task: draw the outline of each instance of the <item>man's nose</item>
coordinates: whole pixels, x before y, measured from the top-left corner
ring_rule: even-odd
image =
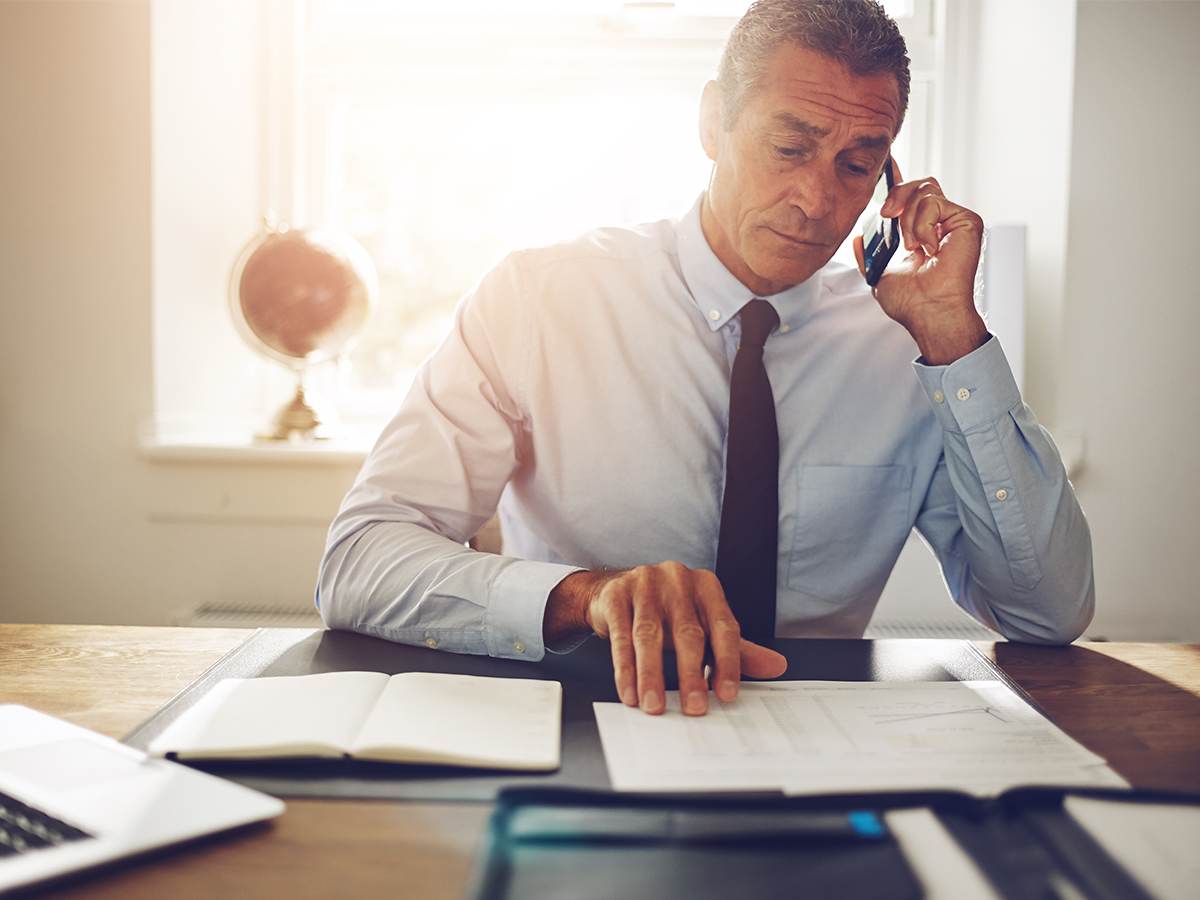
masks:
[[[833,210],[836,186],[836,174],[831,166],[814,161],[808,165],[800,167],[794,175],[789,198],[792,204],[800,208],[808,219],[821,219]]]

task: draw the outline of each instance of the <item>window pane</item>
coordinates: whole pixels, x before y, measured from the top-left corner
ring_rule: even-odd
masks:
[[[573,237],[597,225],[639,222],[683,215],[706,185],[710,165],[700,148],[697,131],[698,95],[688,93],[597,92],[575,97],[502,99],[467,102],[458,97],[428,98],[420,105],[346,103],[331,116],[331,147],[340,148],[340,165],[329,199],[330,219],[353,234],[372,255],[380,275],[380,306],[350,357],[363,387],[404,387],[418,364],[438,345],[450,327],[455,303],[508,251]]]

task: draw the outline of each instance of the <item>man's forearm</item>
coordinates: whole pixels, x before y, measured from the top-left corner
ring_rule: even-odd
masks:
[[[541,617],[543,597],[573,569],[556,564],[528,561],[477,552],[421,526],[403,522],[376,522],[348,532],[343,539],[331,544],[322,563],[318,586],[318,604],[328,625],[413,644],[422,644],[456,652],[520,659],[539,659],[542,655]]]

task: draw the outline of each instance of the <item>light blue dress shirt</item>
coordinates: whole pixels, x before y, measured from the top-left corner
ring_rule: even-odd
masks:
[[[578,568],[625,567],[675,560],[694,568],[714,568],[720,519],[730,372],[739,336],[738,309],[755,296],[718,261],[701,232],[699,201],[686,217],[632,228],[599,229],[567,243],[514,253],[497,266],[460,305],[452,334],[419,372],[410,392],[369,457],[331,527],[316,599],[327,624],[395,640],[500,657],[539,659],[545,651],[541,628],[546,597],[556,584]],[[861,636],[901,549],[914,525],[937,554],[952,598],[976,619],[1011,638],[1039,642],[1068,642],[1080,634],[1093,613],[1090,533],[1053,443],[1022,401],[997,338],[949,366],[924,366],[911,335],[882,312],[857,272],[832,263],[806,282],[769,298],[781,320],[766,342],[765,363],[776,401],[780,443],[777,636]],[[476,553],[463,545],[500,505],[506,556]]]

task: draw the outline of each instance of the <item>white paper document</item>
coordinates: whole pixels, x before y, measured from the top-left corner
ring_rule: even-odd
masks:
[[[1019,785],[1128,786],[1102,759],[1067,736],[1003,683],[993,681],[900,683],[797,681],[743,684],[737,700],[727,705],[714,700],[703,718],[682,715],[677,692],[667,692],[667,712],[655,717],[617,703],[598,703],[594,706],[610,777],[615,789],[623,791],[696,791],[779,790],[793,794],[878,790],[956,789],[987,797]]]
[[[1067,811],[1097,839],[1108,852],[1158,900],[1194,900],[1200,892],[1200,813],[1200,806],[1118,802],[1086,797],[1068,796],[1063,803]]]

